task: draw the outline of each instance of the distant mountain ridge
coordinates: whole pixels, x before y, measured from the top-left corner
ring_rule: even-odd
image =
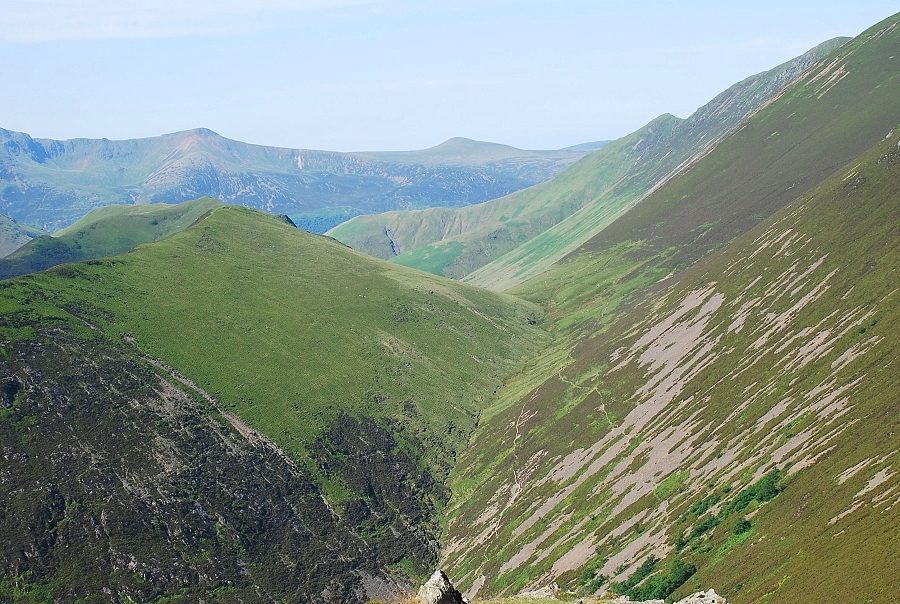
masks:
[[[24,225],[7,216],[0,214],[0,259],[8,255],[43,233],[40,229],[28,225]]]
[[[820,44],[795,59],[734,84],[684,120],[668,114],[661,115],[633,133],[611,142],[548,181],[502,198],[463,208],[435,208],[410,212],[394,211],[379,215],[357,217],[331,230],[334,237],[366,253],[446,276],[462,278],[490,288],[505,289],[537,273],[568,253],[641,199],[648,192],[687,167],[754,112],[772,100],[798,76],[848,39],[836,38]]]
[[[301,227],[318,232],[355,215],[392,209],[466,205],[497,197],[550,178],[602,143],[551,151],[526,151],[503,145],[455,138],[433,148],[418,151],[349,153],[262,146],[228,139],[205,127],[148,138],[123,140],[89,139],[51,140],[0,128],[0,211],[17,220],[34,223],[50,231],[66,226],[95,207],[123,203],[180,202],[205,196],[274,213],[289,214]]]

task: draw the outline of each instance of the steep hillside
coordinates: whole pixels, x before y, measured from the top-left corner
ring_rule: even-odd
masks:
[[[845,39],[836,39],[823,44],[792,61],[737,83],[685,120],[667,114],[657,118],[639,130],[586,157],[551,181],[483,204],[457,209],[436,209],[358,217],[332,230],[331,234],[352,247],[382,258],[393,258],[398,263],[458,278],[492,263],[469,277],[491,288],[505,288],[559,259],[633,205],[647,192],[702,155],[722,137]]]
[[[23,246],[37,236],[44,234],[40,229],[26,225],[21,224],[5,215],[0,214],[0,258],[4,257]]]
[[[184,602],[205,593],[240,602],[247,593],[261,600],[353,602],[391,590],[398,580],[431,570],[437,556],[438,515],[447,501],[446,476],[488,397],[543,340],[532,305],[371,259],[328,238],[307,234],[254,210],[216,207],[188,229],[122,256],[65,266],[0,284],[4,432],[0,444],[7,459],[19,459],[15,472],[2,473],[10,514],[0,515],[0,595],[24,589],[76,599],[108,586],[138,601],[151,601],[183,584]]]
[[[900,20],[895,16],[870,29],[829,56],[687,171],[667,183],[551,268],[510,291],[544,304],[567,324],[609,316],[612,309],[606,305],[607,294],[613,290],[619,299],[633,289],[658,281],[711,252],[800,196],[882,139],[896,124],[900,109],[900,78],[891,58],[900,50],[900,34],[896,28],[878,36],[878,32]]]
[[[36,223],[51,231],[68,225],[93,208],[111,204],[183,201],[208,196],[274,213],[288,213],[301,227],[319,232],[357,214],[403,208],[464,205],[491,199],[548,179],[590,151],[589,147],[548,151],[525,151],[502,145],[455,139],[429,150],[393,153],[342,153],[252,145],[228,139],[204,128],[150,138],[118,141],[89,139],[59,141],[33,138],[26,134],[0,129],[0,210],[16,219]]]
[[[38,271],[63,263],[94,259],[120,254],[132,250],[138,245],[157,241],[189,226],[209,210],[224,205],[219,201],[208,197],[179,204],[154,204],[131,206],[108,206],[93,211],[69,227],[50,236],[46,235],[34,238],[7,257],[0,259],[0,279]]]
[[[894,325],[900,318],[896,284],[900,273],[900,140],[897,73],[898,17],[873,27],[834,54],[685,173],[665,185],[552,270],[519,288],[544,304],[563,335],[553,354],[543,355],[500,391],[454,472],[445,561],[456,581],[477,594],[506,594],[558,580],[585,593],[608,588],[641,600],[713,587],[733,602],[891,601],[896,596],[898,507],[896,393],[900,345]]]

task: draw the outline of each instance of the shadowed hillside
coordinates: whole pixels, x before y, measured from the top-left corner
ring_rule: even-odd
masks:
[[[21,224],[5,215],[0,215],[0,258],[3,258],[21,247],[36,237],[43,234],[43,231],[35,227]]]

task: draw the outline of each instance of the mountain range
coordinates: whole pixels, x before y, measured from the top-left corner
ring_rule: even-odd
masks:
[[[453,278],[465,278],[490,287],[508,287],[540,272],[617,218],[646,195],[694,163],[747,118],[768,103],[801,74],[847,39],[839,38],[824,43],[793,60],[733,85],[684,120],[669,114],[662,115],[630,135],[617,140],[585,158],[555,178],[543,184],[492,201],[463,208],[445,208],[357,217],[329,231],[334,237],[372,255]]]
[[[635,133],[591,153],[542,184],[478,205],[356,218],[322,236],[305,232],[281,217],[207,198],[174,205],[131,205],[97,209],[54,237],[38,236],[0,264],[25,274],[0,281],[0,588],[0,599],[16,602],[398,602],[439,566],[468,597],[480,602],[559,602],[600,595],[670,602],[711,587],[733,604],[898,601],[900,500],[898,464],[900,324],[900,15],[894,15],[852,39],[834,39],[777,68],[738,83],[685,120],[663,115]],[[506,148],[453,141],[416,157],[421,167],[499,162]],[[409,154],[395,153],[377,161],[403,163]]]
[[[457,137],[430,149],[407,152],[344,153],[260,146],[227,139],[208,129],[200,128],[151,138],[124,140],[92,139],[55,140],[34,138],[24,133],[0,129],[0,213],[52,232],[67,226],[91,209],[112,204],[175,203],[205,196],[274,213],[289,214],[299,226],[318,233],[357,214],[403,208],[464,205],[490,199],[546,180],[603,143],[592,143],[555,151],[529,151]]]

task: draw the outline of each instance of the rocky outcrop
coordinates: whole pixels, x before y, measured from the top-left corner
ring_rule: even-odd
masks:
[[[450,582],[446,574],[442,570],[437,570],[426,583],[422,585],[418,592],[417,597],[418,604],[463,604],[464,601],[460,592],[456,590]]]

